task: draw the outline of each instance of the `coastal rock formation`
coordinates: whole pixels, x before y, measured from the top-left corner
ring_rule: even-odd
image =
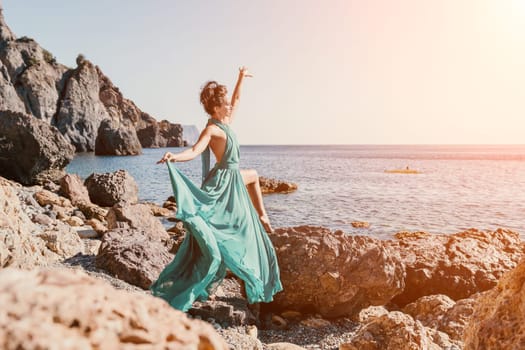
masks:
[[[181,147],[184,145],[183,140],[183,130],[181,125],[172,123],[166,120],[163,120],[158,123],[159,127],[159,133],[161,137],[159,142],[158,147]]]
[[[53,123],[76,148],[77,152],[95,151],[95,142],[99,126],[102,120],[110,118],[107,112],[99,97],[99,91],[100,89],[97,70],[91,62],[86,60],[81,62],[77,68],[71,72],[68,80],[62,93],[62,98],[59,102],[60,107]]]
[[[182,146],[182,126],[164,121],[158,123],[155,118],[143,112],[131,101],[124,98],[118,88],[113,85],[100,69],[81,55],[77,59],[77,68],[71,69],[58,63],[51,53],[43,48],[33,39],[26,37],[17,39],[7,25],[0,9],[0,109],[29,114],[56,127],[75,148],[77,152],[94,151],[98,132],[101,122],[105,119],[111,120],[113,134],[105,133],[103,139],[107,147],[115,145],[115,151],[101,149],[101,154],[137,154],[137,133],[143,147]],[[133,139],[133,148],[124,146],[124,152],[122,139],[129,140]],[[119,140],[109,141],[107,137],[115,137]],[[130,128],[136,129],[132,133]]]
[[[57,102],[60,98],[59,93],[63,90],[65,82],[68,77],[67,68],[52,61],[51,62],[50,53],[42,49],[33,41],[36,49],[42,51],[43,59],[31,63],[17,76],[16,83],[17,91],[25,106],[27,111],[32,115],[49,123],[52,123],[57,111]]]
[[[260,176],[259,179],[261,190],[263,194],[278,193],[289,193],[297,190],[297,184],[282,181],[274,179],[267,178]]]
[[[397,311],[393,311],[381,316],[369,319],[367,323],[362,327],[358,331],[351,342],[343,344],[338,348],[341,350],[438,350],[444,349],[455,350],[461,350],[461,342],[451,341],[446,334],[424,326],[418,321],[414,320],[411,316]]]
[[[44,269],[29,271],[13,269],[0,270],[0,301],[3,317],[0,317],[0,348],[7,349],[23,348],[30,349],[54,348],[59,349],[129,349],[134,348],[163,349],[197,349],[224,350],[229,349],[224,341],[209,324],[198,320],[190,320],[185,314],[174,309],[162,300],[145,294],[128,292],[111,287],[108,283],[89,276],[80,271],[61,269]]]
[[[58,181],[64,174],[62,170],[74,156],[74,149],[55,128],[43,121],[24,114],[7,111],[0,111],[0,175],[27,185],[43,182],[47,180]]]
[[[403,290],[405,273],[398,254],[383,241],[363,236],[347,236],[341,231],[331,232],[328,228],[307,226],[277,229],[270,237],[276,249],[284,291],[276,295],[272,306],[281,310],[294,310],[309,313],[318,313],[328,318],[355,314],[370,305],[384,305]]]
[[[109,229],[124,228],[128,228],[146,231],[150,236],[160,240],[168,240],[169,236],[161,222],[152,214],[149,206],[145,204],[117,204],[110,209],[106,218]]]
[[[136,134],[142,146],[146,148],[155,147],[179,147],[183,145],[182,136],[182,125],[176,124],[165,121],[158,122],[150,115],[141,111],[133,102],[125,98],[117,87],[115,87],[109,78],[103,74],[101,70],[97,68],[97,70],[100,86],[100,99],[108,112],[112,120],[120,122],[124,120],[130,121],[136,130]]]
[[[114,229],[105,233],[96,259],[96,266],[129,283],[140,287],[144,289],[148,289],[152,283],[156,280],[162,270],[173,258],[164,244],[157,238],[142,230],[125,228],[123,229]]]
[[[132,204],[138,202],[138,186],[132,176],[125,170],[122,169],[112,173],[93,173],[84,182],[92,202],[101,206],[110,207],[120,202],[123,202]]]
[[[391,248],[399,252],[406,269],[405,290],[391,301],[401,306],[405,305],[427,295],[444,294],[455,300],[466,298],[475,293],[490,289],[495,286],[502,274],[516,266],[523,254],[523,248],[518,233],[502,229],[492,232],[479,231],[474,229],[458,233],[437,235],[425,233],[396,233],[396,239],[388,242]]]
[[[499,349],[503,350],[518,349],[522,349],[525,342],[525,314],[523,311],[525,308],[525,260],[521,260],[517,267],[504,275],[495,287],[478,298],[474,307],[474,311],[466,330],[465,329],[464,346],[464,350],[489,349]]]
[[[142,148],[134,127],[128,122],[115,122],[107,119],[102,121],[98,129],[95,145],[95,155],[137,155],[142,153]]]

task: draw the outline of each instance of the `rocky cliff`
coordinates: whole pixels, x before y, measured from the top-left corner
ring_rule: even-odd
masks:
[[[51,53],[43,48],[33,39],[26,37],[17,38],[7,25],[0,4],[0,110],[24,113],[40,119],[57,128],[75,148],[77,152],[94,151],[98,134],[102,121],[107,120],[104,128],[106,145],[116,144],[117,150],[104,150],[104,154],[140,154],[140,147],[153,147],[182,146],[182,126],[165,121],[159,122],[154,118],[141,110],[131,101],[125,98],[120,91],[101,70],[100,68],[79,55],[76,68],[69,68],[57,62]],[[119,138],[126,134],[127,142],[107,140],[108,136],[115,135]],[[129,144],[132,149],[128,150],[121,148]]]

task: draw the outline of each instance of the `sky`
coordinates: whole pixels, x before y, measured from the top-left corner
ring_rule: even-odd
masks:
[[[199,90],[207,80],[217,80],[233,91],[239,66],[247,66],[254,76],[245,80],[233,128],[242,144],[525,144],[525,0],[256,0],[252,1],[100,0],[83,1],[49,0],[1,0],[6,21],[16,35],[32,37],[62,63],[74,68],[76,56],[80,53],[100,67],[126,97],[132,100],[143,110],[159,120],[164,119],[183,124],[194,124],[200,129],[205,125],[207,116],[199,102]]]

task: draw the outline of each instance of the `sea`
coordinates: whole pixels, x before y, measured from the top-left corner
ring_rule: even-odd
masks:
[[[512,229],[525,238],[525,145],[284,145],[241,146],[241,168],[253,168],[262,176],[297,183],[298,190],[289,194],[273,194],[264,196],[265,206],[274,227],[285,227],[301,225],[314,225],[343,230],[348,234],[369,235],[386,240],[398,231],[423,231],[431,233],[453,233],[472,228],[481,230]],[[127,170],[138,183],[140,200],[154,202],[161,205],[172,193],[166,165],[156,163],[166,151],[179,152],[185,148],[164,148],[160,149],[144,149],[141,156],[96,156],[92,153],[79,153],[65,170],[79,175],[84,179],[92,173],[112,172],[121,169]],[[201,161],[199,157],[191,161],[175,165],[199,186],[201,181]],[[369,222],[369,228],[353,228],[353,221]],[[419,171],[414,174],[386,172],[407,168]]]

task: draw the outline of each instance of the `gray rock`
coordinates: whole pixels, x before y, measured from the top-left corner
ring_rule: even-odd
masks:
[[[96,266],[129,283],[140,287],[146,290],[155,281],[162,270],[172,259],[173,257],[163,243],[157,238],[152,236],[147,232],[140,230],[126,228],[128,229],[114,229],[105,233],[96,260]]]
[[[103,120],[99,127],[95,145],[95,155],[137,155],[142,153],[142,148],[134,127],[129,121],[116,122],[109,120]]]
[[[112,173],[93,173],[86,179],[84,183],[88,191],[90,199],[92,202],[101,206],[110,207],[120,202],[124,202],[132,204],[138,202],[138,186],[132,176],[126,170],[119,170]]]
[[[59,103],[60,107],[53,123],[76,148],[77,152],[94,151],[97,132],[101,121],[110,117],[99,98],[99,91],[100,89],[97,70],[93,64],[86,60],[73,71],[64,89],[63,96]]]
[[[60,94],[64,86],[64,81],[68,75],[66,67],[55,63],[51,64],[43,60],[28,67],[17,77],[17,89],[26,107],[30,114],[51,124],[57,111],[57,101],[59,100]]]
[[[25,107],[22,101],[18,95],[13,84],[9,75],[7,67],[6,68],[0,60],[0,110],[9,110],[17,112],[25,113],[26,111]]]
[[[23,184],[29,185],[37,183],[42,183],[46,180],[58,181],[63,175],[63,169],[74,156],[74,149],[55,128],[45,122],[24,114],[7,111],[0,111],[0,175],[17,181]]]

